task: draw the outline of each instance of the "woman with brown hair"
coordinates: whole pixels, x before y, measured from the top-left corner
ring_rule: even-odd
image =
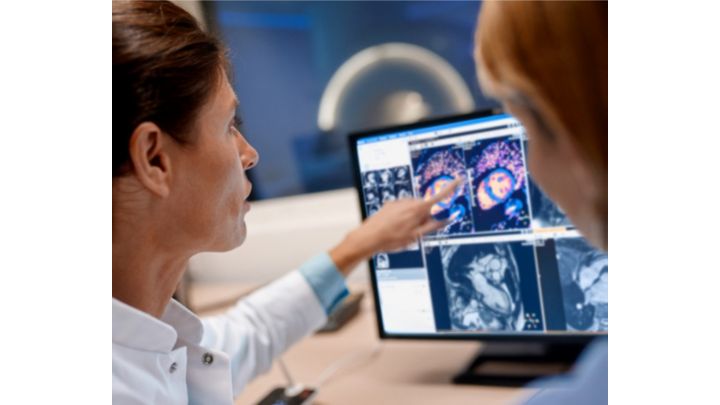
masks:
[[[607,134],[608,125],[607,88],[607,2],[500,2],[490,1],[483,4],[476,33],[476,57],[478,76],[484,91],[500,100],[507,111],[519,119],[526,128],[528,136],[528,165],[534,179],[563,210],[588,240],[598,248],[608,250],[608,217],[607,186],[608,153]],[[561,390],[543,390],[530,400],[530,404],[594,404],[607,403],[607,380],[608,364],[607,339],[602,339],[594,344],[578,363]]]
[[[269,369],[273,360],[291,345],[321,326],[329,313],[347,294],[344,278],[357,264],[375,253],[405,247],[420,235],[446,225],[431,218],[430,208],[455,190],[456,182],[428,201],[401,200],[388,203],[328,252],[316,256],[292,272],[237,303],[228,313],[202,320],[171,298],[191,256],[201,251],[226,251],[241,245],[246,235],[244,217],[251,205],[246,201],[252,186],[244,173],[258,163],[258,154],[237,128],[237,100],[227,78],[228,64],[222,44],[201,30],[195,20],[178,6],[166,1],[113,1],[113,177],[112,181],[113,267],[112,277],[113,335],[113,403],[179,403],[230,404],[251,378]]]

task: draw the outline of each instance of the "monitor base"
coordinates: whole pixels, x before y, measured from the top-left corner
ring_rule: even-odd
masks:
[[[564,344],[524,343],[499,343],[487,342],[467,368],[453,378],[453,383],[460,384],[492,385],[497,386],[522,386],[537,378],[561,374],[569,370],[585,347],[585,344]]]

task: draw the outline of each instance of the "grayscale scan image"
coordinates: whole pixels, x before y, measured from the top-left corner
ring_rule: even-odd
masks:
[[[441,246],[440,251],[448,300],[451,325],[452,330],[498,330],[517,331],[542,329],[541,314],[534,274],[523,276],[520,269],[527,268],[531,274],[534,270],[534,265],[525,261],[532,260],[532,249],[517,243],[488,243],[482,244]],[[523,289],[522,282],[529,283]]]
[[[563,296],[563,303],[568,330],[589,331],[608,331],[608,255],[589,246],[582,238],[562,238],[556,240],[556,255]]]

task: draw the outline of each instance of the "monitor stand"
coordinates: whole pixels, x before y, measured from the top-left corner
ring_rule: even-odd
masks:
[[[453,378],[453,383],[504,386],[522,386],[535,379],[564,373],[570,369],[586,345],[582,344],[516,343],[499,343],[487,342],[466,369]]]

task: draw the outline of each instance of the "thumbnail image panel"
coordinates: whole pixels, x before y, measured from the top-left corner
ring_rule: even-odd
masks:
[[[476,141],[466,152],[466,159],[468,163],[472,180],[472,189],[474,193],[473,209],[474,227],[477,232],[488,231],[507,230],[528,228],[530,224],[528,205],[527,172],[522,153],[520,140],[514,137],[505,137]]]
[[[593,248],[582,238],[558,238],[555,242],[558,267],[563,298],[563,304],[568,330],[589,331],[608,331],[608,255]]]
[[[410,185],[409,167],[405,166],[401,166],[392,169],[393,177],[396,185]]]
[[[381,204],[382,206],[388,202],[396,200],[397,198],[394,185],[392,183],[388,184],[384,184],[378,187],[379,191]]]
[[[373,215],[379,211],[380,207],[379,201],[378,203],[367,203],[366,205],[367,213],[368,217]]]
[[[392,169],[392,175],[394,180],[396,196],[399,199],[413,198],[412,189],[412,182],[410,176],[410,166],[401,166]]]
[[[406,199],[411,198],[413,197],[411,185],[398,185],[396,186],[396,190],[397,198],[400,199]]]
[[[375,265],[375,270],[386,270],[390,269],[394,270],[398,270],[414,268],[415,269],[424,267],[423,258],[418,246],[417,243],[414,247],[410,246],[405,251],[391,252],[380,252],[373,256],[373,260]]]
[[[377,171],[368,171],[363,173],[362,174],[362,180],[363,190],[373,190],[377,188],[378,184],[378,175]]]
[[[381,186],[388,187],[392,187],[394,184],[394,179],[393,170],[389,168],[377,171],[379,179],[379,185]]]
[[[454,145],[423,149],[412,153],[412,164],[414,168],[415,186],[416,195],[421,196],[425,199],[429,199],[440,191],[455,178],[462,177],[467,184],[466,167],[462,150]],[[473,232],[472,214],[470,210],[469,188],[466,184],[457,188],[454,194],[434,205],[431,209],[431,214],[438,220],[450,219],[446,227],[435,232],[436,235],[464,234]]]
[[[361,173],[363,198],[367,215],[371,216],[378,212],[384,204],[401,198],[412,198],[412,181],[410,177],[410,166],[399,166],[379,170],[369,171]],[[385,253],[378,258],[375,258],[377,268],[381,269],[385,268],[422,266],[422,263],[418,264],[417,254],[411,257],[406,257],[400,252],[395,253]],[[410,244],[403,250],[418,251],[420,245],[416,242]]]
[[[494,243],[440,246],[440,252],[447,294],[451,330],[480,331],[521,331],[544,330],[532,246],[517,242]]]
[[[363,197],[368,213],[374,213],[385,203],[401,198],[412,198],[412,183],[409,175],[410,169],[409,165],[390,168],[365,172],[361,174],[362,180]]]

